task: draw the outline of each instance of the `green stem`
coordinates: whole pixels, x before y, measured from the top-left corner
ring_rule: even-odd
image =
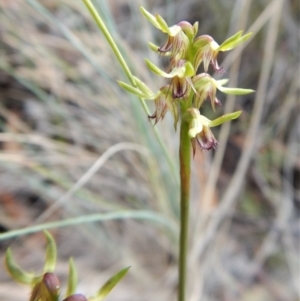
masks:
[[[103,21],[97,12],[94,6],[90,0],[83,0],[83,1],[90,12],[99,28],[105,37],[122,67],[127,76],[131,83],[131,84],[135,86],[135,82],[133,77],[128,66],[127,65],[115,42],[108,30]]]
[[[110,46],[124,71],[127,77],[133,86],[136,87],[136,84],[134,78],[119,49],[110,33],[107,28],[91,1],[92,0],[83,0],[84,3],[93,17],[97,25],[105,37]],[[161,147],[166,157],[171,170],[176,182],[178,181],[177,175],[177,171],[173,161],[168,152],[166,148],[156,127],[154,127],[154,132],[159,144]],[[140,98],[140,101],[146,114],[150,115],[149,109],[148,109],[147,105],[144,100]]]
[[[182,120],[180,130],[180,145],[179,149],[180,171],[180,182],[181,186],[180,199],[180,230],[179,253],[179,280],[178,297],[178,301],[185,301],[186,274],[187,248],[188,244],[188,233],[189,211],[190,180],[190,164],[191,144],[190,139],[188,135],[189,125]]]

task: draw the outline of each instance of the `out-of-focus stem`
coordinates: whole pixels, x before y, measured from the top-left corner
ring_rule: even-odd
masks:
[[[119,49],[110,33],[102,19],[95,8],[91,0],[82,0],[88,9],[95,21],[97,25],[105,37],[110,46],[119,62],[127,77],[133,86],[136,87],[136,84],[133,76],[130,70]],[[159,133],[155,127],[154,132],[157,139],[165,155],[171,170],[172,174],[178,183],[177,171],[173,161],[163,142]],[[148,108],[144,100],[140,99],[142,105],[145,112],[150,115]]]

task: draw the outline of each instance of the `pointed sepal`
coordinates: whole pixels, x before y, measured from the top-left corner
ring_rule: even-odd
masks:
[[[28,273],[22,270],[16,263],[14,259],[11,251],[10,248],[8,248],[5,255],[5,263],[7,270],[13,279],[17,281],[18,282],[25,284],[34,284],[37,280],[34,274]]]
[[[226,114],[220,117],[209,122],[209,127],[214,127],[222,124],[230,120],[232,120],[236,119],[241,115],[242,111],[237,111],[232,113]]]
[[[177,25],[174,25],[170,27],[169,28],[166,22],[161,16],[157,14],[154,16],[141,6],[140,5],[140,9],[142,13],[149,22],[157,28],[161,30],[162,32],[166,33],[170,36],[175,36],[181,31],[181,27]]]
[[[73,295],[76,291],[78,279],[77,272],[75,267],[73,258],[70,258],[69,261],[69,267],[68,282],[66,296],[68,296]]]
[[[90,301],[102,301],[111,291],[119,282],[127,273],[130,267],[126,267],[118,272],[113,276],[102,286],[98,292],[95,297],[90,298]]]
[[[133,77],[135,81],[136,87],[134,87],[128,84],[121,81],[117,81],[120,86],[125,90],[143,99],[154,99],[157,95],[152,92],[150,88],[146,87],[148,86],[136,77]]]
[[[44,231],[44,235],[45,235],[47,241],[46,254],[46,258],[45,262],[44,269],[43,268],[44,273],[49,272],[53,272],[55,268],[56,264],[57,255],[57,251],[56,244],[52,236],[48,231]]]
[[[154,73],[158,75],[162,76],[166,78],[173,78],[176,76],[180,78],[186,77],[190,77],[194,75],[195,73],[195,71],[192,64],[188,61],[184,61],[186,62],[180,64],[180,67],[174,67],[170,73],[167,73],[162,70],[151,62],[150,60],[146,59],[145,59],[147,67]]]
[[[228,51],[236,47],[247,40],[251,37],[252,33],[248,33],[242,36],[243,31],[239,31],[239,32],[227,39],[218,47],[218,51]]]

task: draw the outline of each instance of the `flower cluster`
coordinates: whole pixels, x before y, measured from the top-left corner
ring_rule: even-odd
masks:
[[[56,244],[51,235],[46,231],[44,231],[45,236],[47,241],[46,258],[45,264],[41,275],[35,275],[24,271],[15,263],[10,249],[7,250],[5,260],[6,268],[13,279],[21,283],[26,284],[31,286],[31,293],[29,301],[57,301],[61,300],[60,295],[60,282],[54,271],[56,263]],[[63,301],[102,301],[120,280],[125,276],[129,269],[129,267],[122,269],[107,281],[94,296],[88,298],[81,294],[75,292],[77,284],[77,275],[72,258],[69,262],[69,269],[68,286]]]
[[[222,104],[216,97],[216,91],[219,90],[224,93],[239,95],[251,93],[254,90],[246,89],[230,88],[222,87],[227,83],[227,79],[219,80],[215,80],[207,73],[210,64],[215,71],[223,71],[216,60],[219,52],[227,51],[232,49],[248,39],[251,35],[251,33],[242,36],[242,31],[225,40],[220,46],[210,35],[203,35],[196,37],[198,30],[198,21],[193,26],[188,22],[184,21],[169,27],[163,18],[158,14],[154,16],[141,7],[142,14],[157,28],[167,35],[167,41],[161,46],[157,46],[151,43],[149,43],[151,49],[161,55],[169,57],[169,72],[165,72],[146,59],[147,67],[154,73],[165,78],[169,79],[169,83],[161,88],[157,93],[153,93],[145,84],[135,77],[135,87],[122,82],[118,82],[124,89],[144,99],[154,100],[156,109],[153,115],[148,118],[154,119],[156,123],[163,118],[168,110],[173,116],[175,129],[180,118],[182,122],[189,122],[190,129],[189,134],[195,154],[196,142],[203,150],[209,150],[217,146],[217,142],[212,133],[210,127],[238,117],[241,112],[223,115],[222,117],[212,121],[201,115],[200,108],[206,99],[210,99],[213,110],[215,110],[215,106]],[[197,74],[197,70],[202,63],[203,65],[204,73]]]

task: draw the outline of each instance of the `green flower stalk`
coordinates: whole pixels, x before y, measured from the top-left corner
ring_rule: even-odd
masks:
[[[207,73],[211,64],[214,71],[223,71],[217,60],[218,53],[231,50],[251,37],[251,33],[243,35],[241,31],[226,40],[220,45],[209,35],[203,35],[196,37],[198,30],[198,21],[193,25],[184,21],[170,27],[159,14],[153,15],[141,7],[142,14],[158,29],[167,35],[167,41],[161,46],[157,46],[152,43],[148,43],[152,50],[162,55],[170,58],[168,72],[162,70],[146,59],[146,64],[150,71],[169,80],[157,93],[153,93],[144,83],[137,79],[135,86],[119,81],[121,87],[145,100],[154,100],[155,106],[155,112],[148,117],[156,123],[164,118],[168,110],[173,115],[175,131],[180,121],[180,145],[179,152],[181,193],[180,194],[180,223],[179,268],[178,301],[185,301],[186,273],[186,263],[188,239],[188,229],[190,182],[190,158],[191,148],[195,156],[198,145],[201,150],[215,149],[218,143],[210,129],[225,122],[239,117],[241,111],[227,114],[213,120],[208,119],[199,112],[206,99],[210,99],[213,111],[216,105],[221,105],[220,100],[216,98],[217,90],[227,94],[244,95],[255,91],[249,89],[229,88],[223,86],[229,81],[226,79],[216,80]],[[197,74],[199,67],[203,64],[204,73]]]

